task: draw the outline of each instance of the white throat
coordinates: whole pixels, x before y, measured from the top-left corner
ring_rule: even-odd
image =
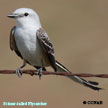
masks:
[[[30,28],[31,27],[32,28],[38,29],[41,28],[41,25],[39,20],[25,19],[24,18],[23,19],[19,19],[19,20],[18,19],[16,19],[16,26],[21,28]],[[19,20],[21,20],[19,21]]]

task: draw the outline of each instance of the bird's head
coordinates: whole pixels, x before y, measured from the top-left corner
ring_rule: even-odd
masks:
[[[28,8],[20,8],[16,10],[12,13],[7,16],[10,18],[14,18],[16,22],[17,26],[31,26],[32,25],[41,26],[38,14],[32,9]]]

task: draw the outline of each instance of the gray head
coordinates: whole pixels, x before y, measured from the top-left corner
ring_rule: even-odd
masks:
[[[38,14],[32,9],[28,8],[20,8],[16,10],[13,12],[14,13],[8,15],[9,18],[14,18],[16,22],[17,26],[26,26],[24,25],[28,26],[26,25],[31,26],[33,24],[34,25],[41,26]]]

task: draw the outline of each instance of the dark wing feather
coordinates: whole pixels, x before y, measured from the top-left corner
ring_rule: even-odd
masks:
[[[15,26],[11,29],[10,36],[10,48],[13,52],[13,49],[17,55],[21,58],[23,59],[23,58],[16,45],[15,39],[14,35],[16,27]]]
[[[55,71],[57,71],[56,66],[55,62],[56,64],[54,53],[54,49],[52,44],[46,32],[41,28],[37,31],[37,34],[36,34],[39,41],[43,49],[47,55],[51,65]]]

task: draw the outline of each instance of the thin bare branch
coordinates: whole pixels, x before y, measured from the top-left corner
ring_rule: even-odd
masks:
[[[82,73],[78,73],[74,74],[76,73],[72,73],[58,72],[53,72],[45,71],[44,70],[43,75],[55,75],[68,76],[74,76],[87,77],[95,77],[104,78],[108,78],[108,74],[94,74]],[[38,75],[36,70],[23,70],[23,72],[22,70],[23,74],[28,74],[32,76],[34,75]],[[17,72],[14,70],[0,70],[0,74],[14,74]]]

